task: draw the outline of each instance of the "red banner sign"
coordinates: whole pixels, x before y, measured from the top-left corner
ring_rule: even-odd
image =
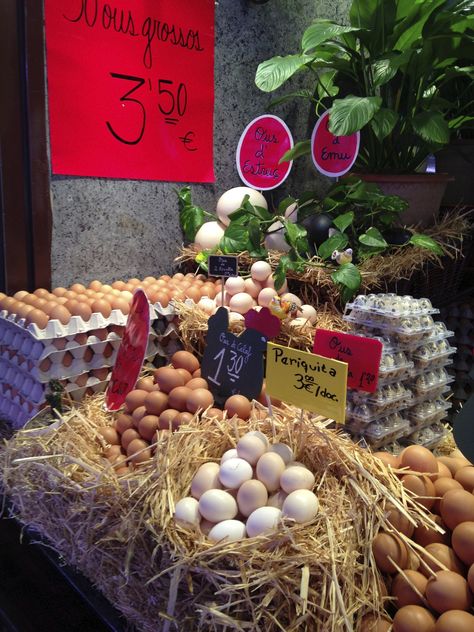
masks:
[[[274,115],[262,115],[249,123],[242,134],[239,141],[236,155],[238,172],[241,179],[247,186],[259,190],[268,190],[278,187],[289,175],[292,165],[292,161],[278,164],[284,153],[293,147],[293,139],[290,131],[284,121]]]
[[[45,0],[47,64],[52,169],[55,174],[188,182],[213,182],[213,128],[214,0],[200,0],[196,2],[178,2],[174,0],[113,0],[109,3],[101,0]]]
[[[141,371],[147,349],[150,325],[150,309],[148,300],[144,291],[140,289],[135,291],[123,337],[112,372],[105,399],[106,410],[113,411],[119,410],[124,403],[127,394],[134,388]]]
[[[322,356],[342,361],[348,363],[348,387],[373,393],[377,387],[379,369],[383,346],[380,341],[335,331],[316,329],[313,352]]]
[[[325,112],[318,120],[313,130],[311,141],[311,153],[314,164],[317,170],[325,175],[332,177],[340,176],[348,172],[353,165],[358,155],[360,140],[360,131],[348,136],[336,136],[329,131],[329,112]]]

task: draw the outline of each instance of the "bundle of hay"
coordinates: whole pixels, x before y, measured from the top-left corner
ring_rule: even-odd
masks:
[[[194,421],[174,433],[162,432],[158,438],[153,462],[121,478],[101,455],[104,443],[96,429],[112,419],[102,410],[103,398],[96,396],[66,415],[58,429],[22,430],[6,444],[1,459],[1,480],[17,517],[51,543],[70,565],[84,573],[137,628],[146,632],[161,630],[223,630],[339,632],[356,629],[364,612],[382,612],[385,592],[372,555],[371,542],[380,527],[390,530],[385,511],[392,504],[417,523],[428,524],[422,509],[411,500],[395,475],[380,461],[326,426],[327,421],[303,415],[290,408],[275,411],[272,419],[262,419],[261,410],[256,408],[250,421]],[[185,530],[173,521],[174,504],[189,493],[191,481],[199,465],[206,461],[217,461],[248,429],[259,429],[272,441],[284,441],[293,449],[295,456],[314,472],[321,511],[309,525],[282,524],[279,532],[231,543],[211,544],[199,530]]]

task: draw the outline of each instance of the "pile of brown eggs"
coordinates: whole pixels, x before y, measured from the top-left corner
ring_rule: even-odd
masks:
[[[199,360],[188,351],[177,351],[171,358],[171,365],[156,369],[151,376],[141,378],[134,389],[126,397],[124,411],[117,416],[112,426],[105,427],[98,429],[107,445],[104,455],[112,463],[118,474],[129,472],[129,464],[138,465],[149,460],[152,455],[150,445],[154,443],[157,435],[160,431],[174,431],[192,419],[196,413],[205,411],[206,417],[220,419],[236,416],[244,420],[249,419],[252,409],[251,401],[241,395],[234,395],[225,400],[224,411],[214,406],[214,398],[205,379],[202,378]]]
[[[381,531],[375,536],[372,549],[377,566],[384,575],[384,584],[397,610],[393,622],[370,615],[363,623],[361,632],[384,632],[390,630],[394,632],[474,632],[474,618],[472,614],[474,583],[474,466],[457,450],[449,457],[436,457],[426,448],[414,445],[407,448],[397,457],[384,453],[375,453],[395,469],[405,468],[397,473],[405,488],[414,494],[417,502],[426,509],[431,520],[445,532],[422,526],[416,527],[395,508],[391,509],[387,517],[395,532]],[[404,541],[405,537],[414,543],[411,551]]]

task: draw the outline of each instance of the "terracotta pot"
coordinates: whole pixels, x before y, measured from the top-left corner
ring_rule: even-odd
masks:
[[[432,223],[438,214],[442,199],[448,182],[453,181],[453,177],[444,173],[417,173],[413,174],[357,174],[362,180],[377,184],[385,195],[397,195],[407,201],[409,206],[400,216],[403,225],[415,225],[426,226]]]

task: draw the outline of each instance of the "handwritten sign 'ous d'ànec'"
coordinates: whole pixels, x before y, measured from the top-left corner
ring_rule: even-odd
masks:
[[[179,2],[175,0],[110,0],[45,0],[46,45],[52,169],[56,174],[189,182],[213,182],[213,132],[214,0]]]
[[[249,187],[260,190],[268,190],[278,187],[289,175],[292,165],[292,161],[279,163],[281,159],[286,152],[293,147],[293,139],[290,131],[285,122],[278,117],[271,115],[262,115],[251,121],[244,130],[239,141],[236,154],[237,167],[240,178]]]
[[[325,112],[318,120],[313,130],[311,140],[311,153],[314,165],[318,171],[327,176],[334,177],[342,176],[351,169],[358,155],[360,140],[360,131],[348,136],[336,136],[329,131],[329,112]]]

